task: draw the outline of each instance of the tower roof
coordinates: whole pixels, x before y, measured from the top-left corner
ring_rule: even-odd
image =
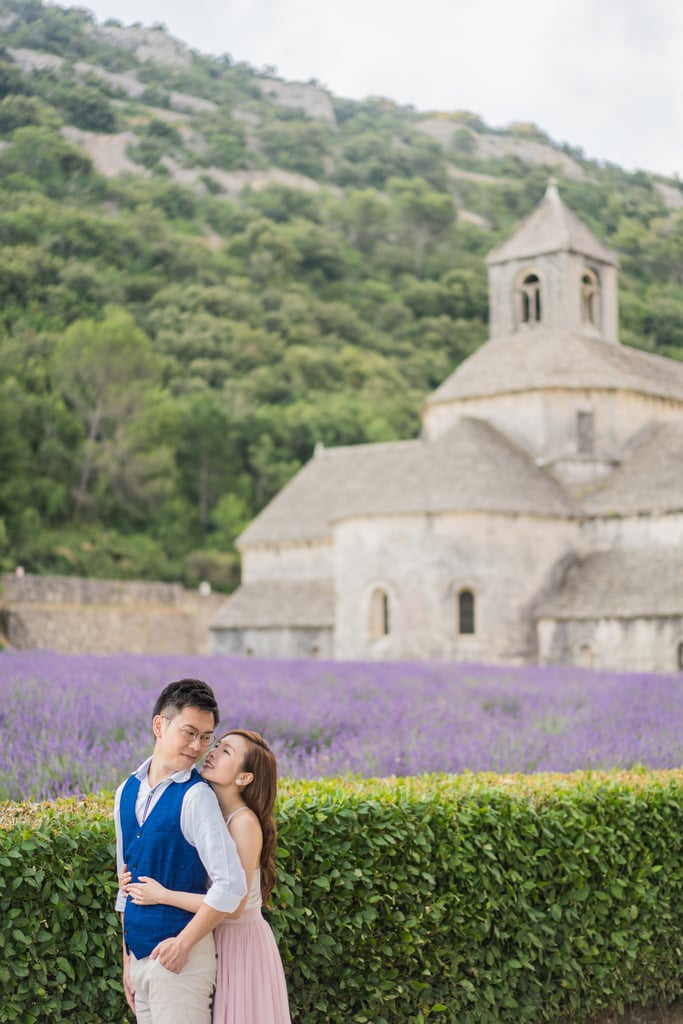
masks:
[[[488,264],[502,263],[520,259],[528,259],[553,252],[574,252],[613,266],[619,266],[616,253],[599,240],[581,220],[565,206],[553,181],[551,181],[544,197],[538,205],[522,222],[517,230],[490,253],[487,259]]]
[[[586,388],[602,390],[620,390],[683,402],[683,363],[626,346],[605,344],[601,339],[539,327],[535,329],[489,340],[464,361],[427,399],[425,407],[466,399],[551,388],[580,390]]]

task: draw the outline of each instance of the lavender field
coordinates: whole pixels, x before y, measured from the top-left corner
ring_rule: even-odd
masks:
[[[491,771],[505,773],[631,767],[667,768],[683,764],[683,676],[621,675],[566,668],[499,668],[439,663],[350,663],[158,656],[67,656],[44,652],[4,652],[0,654],[0,800],[47,799],[111,789],[151,751],[150,712],[159,690],[168,682],[188,675],[206,679],[216,690],[225,725],[255,728],[267,737],[277,753],[282,776],[313,778],[351,773],[366,776],[406,775],[433,772]]]

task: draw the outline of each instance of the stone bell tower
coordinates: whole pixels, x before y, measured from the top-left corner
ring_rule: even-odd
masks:
[[[618,344],[617,255],[600,241],[562,202],[555,183],[551,180],[544,198],[513,234],[489,254],[488,258],[490,303],[490,338],[494,339],[540,328],[584,335]]]

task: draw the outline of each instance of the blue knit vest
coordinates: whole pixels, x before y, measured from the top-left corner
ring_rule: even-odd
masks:
[[[141,781],[133,775],[124,783],[120,803],[120,818],[124,860],[136,882],[141,875],[153,878],[167,888],[178,891],[204,894],[207,890],[207,874],[196,850],[182,835],[180,823],[183,798],[192,786],[205,783],[194,768],[189,779],[182,783],[171,783],[162,794],[141,826],[135,814],[135,805]],[[160,941],[177,935],[194,915],[182,909],[165,905],[140,906],[127,899],[124,915],[124,941],[137,959],[148,956]]]

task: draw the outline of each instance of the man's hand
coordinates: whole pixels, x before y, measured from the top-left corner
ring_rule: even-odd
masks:
[[[124,956],[123,969],[123,984],[126,1000],[133,1013],[135,1013],[135,990],[130,977],[130,956]]]
[[[118,878],[118,882],[120,891],[127,895],[128,886],[132,880],[132,874],[128,869],[126,864],[124,864]]]
[[[174,937],[162,941],[153,949],[150,955],[151,959],[158,959],[161,966],[173,973],[180,973],[186,964],[190,950],[183,942],[180,937]]]

